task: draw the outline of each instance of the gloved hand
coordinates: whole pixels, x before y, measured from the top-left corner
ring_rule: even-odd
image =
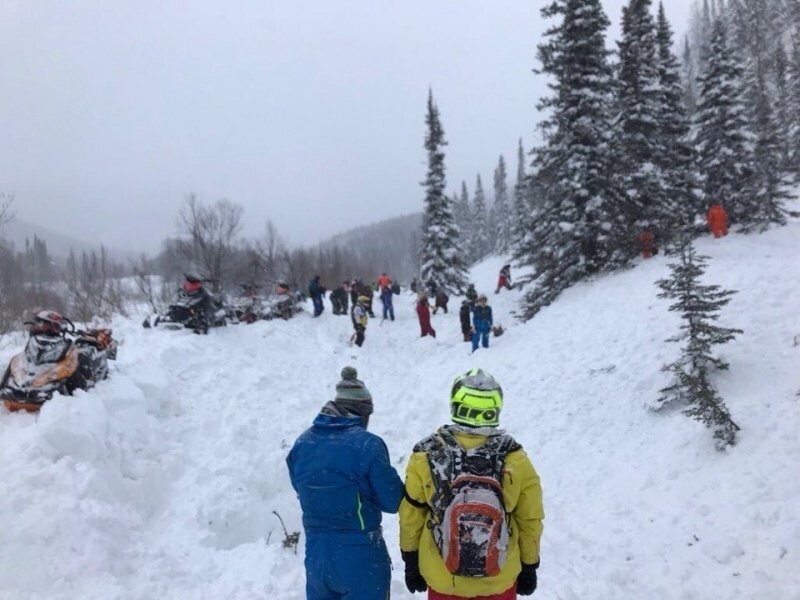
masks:
[[[412,552],[402,552],[402,558],[405,564],[405,580],[407,588],[411,593],[427,591],[428,586],[421,574],[419,570],[419,561],[418,552],[414,551]]]
[[[522,569],[517,580],[517,594],[523,596],[532,595],[537,587],[537,568],[540,566],[538,561],[534,564],[522,564]]]

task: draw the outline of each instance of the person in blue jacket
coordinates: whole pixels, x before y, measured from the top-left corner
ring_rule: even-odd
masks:
[[[367,431],[369,418],[374,409],[371,395],[353,367],[346,367],[341,371],[342,380],[336,385],[336,398],[324,406],[311,427],[297,439],[287,458],[287,463],[292,484],[299,498],[306,537],[306,596],[308,600],[382,600],[389,597],[391,565],[381,528],[382,513],[397,513],[403,496],[404,484],[390,462],[387,447],[381,438]]]
[[[480,342],[484,349],[489,347],[489,336],[493,323],[492,309],[487,304],[487,299],[485,295],[479,295],[473,313],[473,321],[474,329],[472,337],[472,348],[473,352],[477,350]]]
[[[314,317],[320,316],[324,311],[324,305],[323,300],[326,289],[320,284],[320,276],[316,275],[309,283],[308,290],[314,306]]]

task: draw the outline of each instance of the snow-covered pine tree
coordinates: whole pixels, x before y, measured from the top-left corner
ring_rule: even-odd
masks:
[[[736,443],[736,436],[739,428],[733,420],[723,400],[710,382],[710,372],[714,369],[728,369],[729,365],[714,354],[713,347],[730,341],[743,331],[738,329],[721,327],[715,324],[719,317],[719,312],[728,302],[735,291],[721,289],[719,285],[702,285],[701,279],[705,271],[707,257],[697,255],[690,239],[687,235],[681,244],[679,261],[670,265],[671,277],[657,281],[656,285],[662,290],[657,296],[676,301],[669,307],[670,311],[679,312],[683,321],[680,333],[665,341],[683,343],[680,356],[676,361],[664,366],[663,370],[672,373],[674,380],[669,386],[661,390],[657,409],[678,403],[685,405],[684,413],[714,430],[714,437],[720,451]]]
[[[792,171],[790,148],[791,107],[789,101],[788,72],[788,62],[785,48],[783,42],[778,42],[775,51],[775,84],[776,88],[775,105],[775,118],[777,126],[782,138],[781,159],[781,167],[784,172]]]
[[[493,239],[493,249],[499,253],[504,253],[509,250],[511,242],[511,233],[513,226],[513,219],[509,204],[506,167],[504,158],[501,154],[498,160],[498,164],[494,172],[494,202],[492,207]]]
[[[665,14],[663,3],[659,3],[656,26],[657,64],[660,98],[660,105],[656,117],[658,124],[658,155],[656,159],[663,173],[665,193],[664,209],[671,211],[671,216],[662,222],[671,229],[660,232],[665,239],[675,239],[677,229],[690,227],[696,215],[704,211],[697,189],[693,149],[689,140],[689,117],[687,109],[687,92],[681,80],[681,67],[672,51],[673,41],[671,28]]]
[[[788,133],[789,138],[788,143],[789,148],[790,162],[796,181],[800,182],[800,29],[792,37],[792,42],[790,48],[790,55],[788,67],[788,101],[789,111],[788,118],[789,122]]]
[[[752,193],[753,139],[748,120],[742,92],[742,71],[739,60],[728,44],[725,23],[719,18],[714,23],[706,67],[700,78],[700,93],[698,109],[695,116],[697,163],[706,206],[716,201],[725,206],[732,222],[747,223],[757,214],[754,197]]]
[[[782,134],[776,122],[768,91],[762,77],[757,81],[755,116],[754,121],[757,134],[755,157],[754,189],[755,201],[754,206],[755,212],[749,216],[747,228],[752,226],[763,230],[770,224],[786,224],[787,213],[783,203],[790,197],[787,188],[789,184],[783,168],[783,151],[786,145]]]
[[[459,232],[454,220],[452,201],[445,194],[446,184],[444,154],[443,148],[446,144],[438,110],[433,98],[432,91],[429,91],[426,118],[427,129],[424,146],[428,155],[428,168],[425,180],[422,184],[425,189],[425,205],[421,238],[420,274],[423,282],[434,281],[440,286],[451,292],[459,292],[466,288],[466,270],[462,252],[459,246]]]
[[[472,252],[471,251],[473,261],[477,262],[486,257],[491,250],[490,245],[490,234],[486,204],[485,195],[480,175],[478,174],[476,178],[476,183],[475,192],[472,209],[473,235],[471,240]]]
[[[586,276],[625,260],[630,252],[615,245],[617,232],[626,229],[624,214],[610,176],[611,158],[610,142],[611,130],[610,108],[612,80],[604,34],[610,24],[598,0],[556,0],[542,10],[543,16],[561,21],[544,33],[547,40],[539,46],[540,71],[551,77],[553,94],[540,102],[540,108],[547,110],[550,116],[541,124],[546,144],[535,151],[535,186],[542,198],[537,198],[534,216],[529,208],[531,222],[515,254],[520,264],[534,266],[534,287],[525,295],[522,318],[529,319],[551,302],[565,289]]]
[[[682,60],[682,85],[684,92],[683,98],[687,113],[690,117],[695,113],[697,101],[695,63],[688,37],[684,37],[684,46]]]
[[[513,248],[518,249],[529,230],[531,225],[530,220],[530,205],[528,195],[528,177],[526,172],[525,153],[521,137],[518,144],[518,151],[517,155],[518,161],[517,177],[515,182],[514,189],[513,206],[511,211],[511,216],[513,223],[511,230],[511,244]]]
[[[468,189],[466,183],[462,181],[461,191],[460,196],[454,196],[454,206],[456,222],[459,228],[460,234],[460,243],[465,262],[465,264],[472,264],[473,260],[472,253],[473,223],[472,207],[469,198]]]
[[[625,197],[626,224],[630,229],[622,234],[630,241],[648,224],[655,226],[658,231],[670,231],[674,210],[668,205],[664,179],[659,159],[666,148],[660,147],[660,116],[664,110],[664,97],[661,90],[655,26],[651,13],[651,0],[630,0],[628,5],[623,8],[622,37],[618,44],[619,52],[618,78],[616,88],[616,107],[618,112],[615,123],[616,173]],[[627,245],[628,252],[635,251],[634,244]]]

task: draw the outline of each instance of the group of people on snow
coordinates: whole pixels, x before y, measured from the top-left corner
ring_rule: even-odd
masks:
[[[299,498],[306,537],[306,597],[310,600],[376,600],[390,597],[391,563],[381,529],[382,513],[399,514],[401,555],[404,563],[405,585],[411,593],[427,591],[429,600],[456,600],[472,598],[508,600],[536,591],[544,513],[539,475],[521,445],[499,427],[504,398],[500,383],[482,369],[474,369],[456,378],[449,393],[451,421],[415,445],[406,469],[405,484],[392,465],[385,442],[367,429],[375,407],[373,398],[353,367],[343,368],[334,399],[324,405],[311,426],[296,441],[286,460],[291,482]]]
[[[369,286],[357,278],[344,282],[329,294],[333,315],[350,315],[354,330],[350,341],[360,347],[364,344],[369,318],[375,317],[372,307],[375,291],[379,293],[383,311],[383,320],[395,321],[393,296],[400,294],[400,286],[385,272]],[[469,284],[460,312],[461,329],[465,341],[472,342],[473,352],[480,347],[489,348],[489,335],[493,330],[497,336],[503,331],[494,328],[492,312],[485,295],[479,295],[474,284]],[[431,277],[423,288],[415,277],[411,284],[411,290],[417,294],[416,309],[422,337],[437,337],[431,322],[431,314],[436,314],[440,308],[447,315],[449,298],[448,292]],[[323,299],[326,289],[320,282],[320,276],[315,276],[309,283],[308,290],[314,306],[314,316],[319,317],[324,311]],[[496,293],[503,289],[512,289],[510,265],[506,264],[500,270]],[[348,301],[352,304],[348,314]],[[429,303],[432,296],[433,304]]]

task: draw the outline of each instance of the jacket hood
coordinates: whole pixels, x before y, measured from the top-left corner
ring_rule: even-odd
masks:
[[[364,428],[364,421],[362,417],[355,415],[345,415],[341,416],[321,413],[316,416],[313,422],[314,427],[330,430],[341,430],[353,427],[359,427]]]

